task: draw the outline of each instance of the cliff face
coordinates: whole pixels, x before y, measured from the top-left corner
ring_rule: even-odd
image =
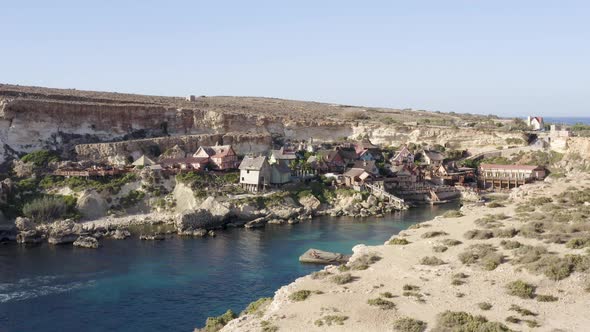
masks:
[[[400,125],[402,121],[428,116],[442,118],[450,116],[420,111],[397,111],[383,108],[378,112],[359,107],[265,98],[241,97],[201,97],[191,103],[180,98],[133,95],[109,93],[0,85],[0,163],[12,156],[40,149],[50,149],[60,151],[67,157],[74,157],[74,150],[82,158],[104,159],[109,156],[117,155],[126,156],[139,154],[156,145],[163,151],[177,144],[188,152],[195,151],[198,146],[204,144],[233,144],[239,154],[263,152],[271,146],[273,138],[279,137],[290,140],[307,140],[312,137],[315,142],[340,140],[344,138],[355,139],[359,136],[367,136],[377,143],[397,145],[409,142],[423,142],[431,144],[448,144],[455,148],[494,146],[505,144],[505,138],[516,135],[491,130],[485,131],[466,128],[411,126]],[[385,115],[390,118],[396,116],[396,125],[388,125],[381,121]]]
[[[567,170],[573,170],[590,171],[590,137],[570,137],[567,141],[567,148],[562,160],[561,159],[560,165]]]

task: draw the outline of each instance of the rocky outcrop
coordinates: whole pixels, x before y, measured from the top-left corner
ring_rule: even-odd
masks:
[[[16,243],[27,244],[35,244],[39,243],[43,241],[43,234],[36,229],[36,224],[28,218],[22,217],[17,217],[15,223],[15,227],[18,232],[15,237]]]
[[[94,190],[87,190],[80,195],[77,200],[77,208],[84,218],[88,220],[92,220],[100,218],[105,216],[107,212],[108,208],[108,204],[104,198]]]
[[[69,219],[61,221],[57,221],[50,226],[50,230],[48,236],[48,242],[51,244],[63,244],[72,243],[77,240],[82,230],[82,226]]]
[[[87,236],[79,236],[73,243],[74,246],[79,247],[93,249],[95,249],[99,247],[99,243],[97,239],[93,237]]]
[[[299,199],[299,202],[303,207],[306,211],[314,211],[320,208],[321,202],[315,196],[311,195],[307,195]]]
[[[118,229],[114,231],[113,236],[112,234],[113,239],[120,240],[122,240],[127,238],[131,236],[131,234],[128,230],[124,229]]]
[[[192,236],[192,232],[198,229],[209,229],[218,228],[224,225],[223,220],[219,218],[214,216],[210,211],[204,209],[200,209],[186,211],[177,215],[175,225],[179,234],[190,233]]]
[[[584,171],[590,171],[590,137],[572,137],[567,140],[567,149],[562,159],[558,164],[558,166],[566,171],[571,171],[575,170]]]

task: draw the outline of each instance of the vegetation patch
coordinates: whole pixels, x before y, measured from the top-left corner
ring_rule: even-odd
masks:
[[[493,232],[488,230],[484,230],[474,229],[475,230],[470,230],[465,233],[464,236],[467,239],[476,239],[483,240],[493,238],[494,236]]]
[[[437,245],[432,248],[434,252],[441,253],[447,251],[448,247],[440,245]]]
[[[444,239],[440,241],[443,245],[448,246],[456,246],[462,244],[462,242],[458,240],[452,239]]]
[[[372,306],[376,306],[380,308],[380,309],[387,310],[395,309],[395,303],[391,302],[391,301],[380,298],[376,298],[374,299],[368,299],[367,303]]]
[[[504,214],[488,214],[483,217],[475,220],[475,224],[481,227],[489,229],[504,226],[502,225],[504,224],[499,221],[504,220],[510,218]]]
[[[445,212],[443,215],[444,218],[458,218],[464,216],[459,210],[452,210]]]
[[[422,238],[430,238],[447,235],[449,234],[443,231],[430,231],[421,235]]]
[[[349,273],[343,273],[331,277],[330,280],[336,284],[340,285],[349,283],[353,281],[354,281],[354,277]]]
[[[349,267],[353,270],[365,270],[372,264],[380,260],[382,258],[376,253],[367,253],[360,256],[353,261],[348,264]]]
[[[380,296],[384,298],[394,298],[395,296],[390,292],[383,292],[385,293],[380,293]]]
[[[527,309],[514,304],[513,303],[509,309],[511,311],[515,311],[519,313],[520,315],[525,316],[537,316],[538,314],[531,311]]]
[[[486,311],[489,310],[493,307],[492,304],[491,304],[487,302],[480,302],[482,303],[478,303],[478,307],[482,310]]]
[[[265,320],[260,323],[262,329],[260,330],[263,332],[275,332],[279,330],[279,328],[268,321]]]
[[[321,270],[323,271],[316,271],[311,274],[311,278],[315,280],[316,279],[323,279],[333,274],[327,271]]]
[[[481,267],[486,270],[493,270],[503,262],[503,255],[496,252],[496,249],[492,245],[488,244],[475,244],[470,246],[458,256],[459,260],[464,264],[468,265],[477,263]]]
[[[511,282],[506,285],[507,293],[510,295],[525,299],[530,299],[535,296],[535,292],[536,286],[525,282],[521,280],[518,280]]]
[[[411,243],[411,242],[404,238],[403,238],[398,237],[393,239],[388,242],[389,245],[407,245]]]
[[[59,219],[70,218],[76,219],[79,218],[79,214],[76,208],[76,199],[72,196],[49,195],[45,195],[24,204],[22,210],[23,215],[30,218],[33,221],[37,223],[45,223],[52,222]]]
[[[263,311],[262,309],[272,301],[272,298],[268,297],[263,297],[251,303],[240,313],[240,315],[251,314],[262,315]]]
[[[426,256],[421,259],[420,262],[421,265],[425,265],[434,266],[446,264],[443,260],[435,256]]]
[[[458,312],[446,311],[438,314],[437,325],[434,329],[434,331],[484,331],[505,332],[512,331],[504,324],[497,322],[490,322],[483,316],[474,316],[465,312]]]
[[[319,327],[326,325],[328,326],[337,325],[344,325],[344,322],[349,318],[348,316],[340,315],[328,315],[314,321],[314,324]]]
[[[312,293],[310,290],[299,290],[289,295],[289,299],[297,302],[306,300]]]
[[[507,240],[502,240],[500,243],[501,246],[505,249],[510,250],[519,248],[523,245],[521,243],[517,241]]]
[[[215,317],[208,317],[206,321],[206,324],[203,330],[205,332],[214,332],[218,331],[224,327],[228,322],[238,317],[237,316],[232,310],[227,310],[225,314]]]
[[[511,227],[507,228],[502,228],[493,230],[493,236],[497,238],[511,238],[517,235],[518,233],[518,231],[514,228]]]
[[[537,295],[536,298],[537,301],[542,302],[554,302],[558,301],[558,297],[557,297],[550,295]]]
[[[393,326],[396,331],[403,332],[422,332],[426,330],[427,324],[426,322],[415,319],[408,317],[403,317],[398,319],[394,322]]]
[[[590,246],[590,237],[584,237],[582,238],[575,238],[570,240],[566,243],[566,247],[572,249],[581,249]]]

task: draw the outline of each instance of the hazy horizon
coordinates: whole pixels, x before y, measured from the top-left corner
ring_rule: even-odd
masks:
[[[11,84],[171,96],[207,95],[257,96],[378,107],[407,108],[446,112],[492,114],[507,117],[523,117],[527,115],[582,117],[590,113],[590,44],[590,4],[583,1],[554,2],[550,1],[497,1],[485,4],[454,0],[444,1],[373,1],[369,4],[344,1],[277,3],[269,1],[239,2],[170,1],[165,4],[147,4],[140,1],[85,3],[73,1],[24,1],[5,4],[0,26],[3,32],[0,41],[6,48],[0,57],[4,65],[0,81]]]

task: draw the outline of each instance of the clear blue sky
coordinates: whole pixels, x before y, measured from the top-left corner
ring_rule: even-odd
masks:
[[[363,1],[289,1],[52,1],[0,0],[0,82],[15,84],[166,95],[233,95],[266,96],[372,106],[408,107],[419,109],[519,116],[529,114],[590,116],[590,1],[501,0]]]

